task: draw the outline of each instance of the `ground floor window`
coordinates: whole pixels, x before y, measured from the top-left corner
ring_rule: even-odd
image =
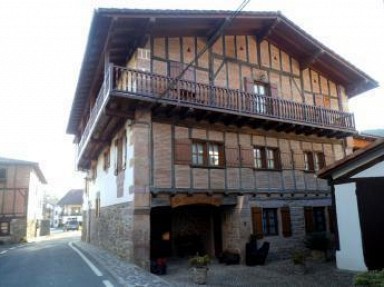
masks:
[[[277,209],[275,208],[267,208],[263,209],[263,231],[264,235],[278,235],[277,213]]]
[[[292,236],[290,209],[288,206],[284,206],[280,208],[270,208],[252,207],[252,216],[253,234],[260,238],[264,236],[272,236],[281,235],[284,237],[288,237]],[[280,222],[281,227],[279,230],[279,223]]]
[[[10,225],[8,221],[1,221],[0,224],[0,236],[2,236],[9,235],[10,233]]]
[[[305,207],[305,223],[306,233],[319,232],[325,232],[327,229],[325,211],[325,207]]]

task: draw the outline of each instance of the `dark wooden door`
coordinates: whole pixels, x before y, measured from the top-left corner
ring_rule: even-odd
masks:
[[[366,265],[369,270],[384,269],[384,210],[383,206],[384,200],[384,178],[371,178],[369,179],[359,179],[356,184],[356,191],[358,206],[362,236],[363,251]]]

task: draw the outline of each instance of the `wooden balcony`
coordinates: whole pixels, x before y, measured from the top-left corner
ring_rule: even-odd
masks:
[[[131,108],[136,106],[132,103],[146,102],[151,106],[155,114],[160,117],[173,117],[177,116],[182,119],[188,116],[197,118],[199,120],[207,120],[211,123],[220,121],[228,125],[234,124],[240,127],[246,125],[255,128],[260,128],[285,132],[293,132],[297,134],[314,135],[339,138],[356,133],[353,114],[304,104],[278,98],[257,95],[237,90],[203,84],[115,66],[111,65],[105,77],[95,103],[91,111],[88,122],[82,134],[79,144],[79,155],[78,160],[80,161],[89,140],[101,140],[91,134],[105,115],[120,117],[126,113],[128,109],[118,111],[114,107],[119,106],[117,99],[121,102],[123,98],[128,101]]]

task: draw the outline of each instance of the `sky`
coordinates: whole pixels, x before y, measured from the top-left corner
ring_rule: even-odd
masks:
[[[151,1],[147,0],[134,1],[76,0],[0,0],[0,156],[39,162],[41,168],[49,183],[48,190],[60,197],[71,188],[82,188],[84,184],[83,175],[76,172],[75,161],[75,147],[73,143],[73,136],[65,134],[71,106],[84,53],[90,25],[94,9],[100,7],[156,9],[202,9],[235,10],[244,0]],[[251,0],[244,10],[257,11],[279,11],[319,41],[384,85],[384,0],[325,0],[319,1],[297,0]],[[353,98],[349,103],[351,111],[355,113],[355,119],[358,130],[384,128],[384,88],[379,88]]]

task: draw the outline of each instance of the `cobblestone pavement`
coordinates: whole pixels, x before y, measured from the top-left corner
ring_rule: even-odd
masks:
[[[352,286],[352,279],[355,273],[351,272],[336,270],[334,262],[322,262],[310,260],[307,261],[307,272],[303,275],[295,274],[294,267],[290,260],[268,262],[263,266],[258,266],[250,267],[242,265],[232,265],[228,266],[214,262],[209,266],[207,287],[241,287],[270,286],[308,287],[312,286],[317,287],[323,286],[330,287],[347,287]],[[187,260],[176,259],[168,261],[168,269],[166,275],[156,276],[134,265],[120,259],[108,252],[90,244],[80,241],[75,241],[76,245],[100,264],[105,267],[116,280],[124,286],[131,287],[155,287],[159,286],[164,287],[172,286],[179,287],[190,287],[201,286],[193,283],[189,275]]]

